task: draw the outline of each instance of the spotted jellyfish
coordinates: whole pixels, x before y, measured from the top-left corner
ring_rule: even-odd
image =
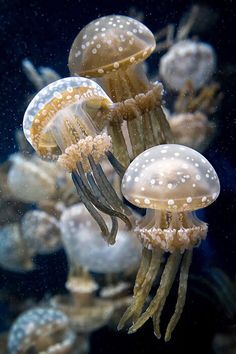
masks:
[[[54,217],[43,211],[39,210],[31,210],[25,213],[21,221],[21,226],[22,236],[28,249],[31,254],[39,254],[44,255],[52,253],[58,251],[62,247],[61,238],[60,226],[58,220]]]
[[[37,307],[25,312],[18,317],[11,328],[9,333],[8,344],[8,348],[9,354],[17,354],[36,353],[43,354],[56,353],[64,354],[71,353],[76,337],[74,332],[70,329],[68,317],[63,313],[61,311],[50,308]]]
[[[42,158],[52,160],[58,160],[58,163],[70,172],[80,198],[99,226],[104,236],[109,243],[114,243],[118,227],[117,218],[121,218],[130,228],[130,222],[126,214],[130,214],[129,210],[118,197],[115,191],[109,182],[100,164],[100,163],[106,156],[115,169],[119,174],[123,174],[123,167],[115,158],[111,152],[111,138],[104,132],[98,133],[97,127],[93,124],[93,117],[100,110],[112,104],[111,100],[98,84],[89,79],[78,77],[68,77],[52,83],[41,90],[33,99],[25,112],[23,124],[24,133],[27,139],[36,151]],[[112,221],[112,225],[110,230],[99,211],[109,215]]]
[[[213,48],[208,44],[202,42],[198,42],[188,39],[182,40],[173,45],[165,55],[163,55],[160,61],[159,72],[161,78],[170,89],[177,91],[181,90],[187,81],[191,81],[194,89],[197,90],[203,87],[212,76],[216,66],[216,56]]]
[[[99,232],[94,221],[82,203],[67,208],[63,213],[60,222],[61,226],[62,238],[66,251],[69,257],[72,268],[74,268],[82,266],[89,271],[102,274],[111,273],[121,273],[137,267],[139,263],[141,254],[140,245],[136,238],[134,233],[126,230],[120,224],[117,236],[116,244],[111,247],[99,236]]]
[[[178,295],[174,313],[169,322],[165,335],[165,341],[169,340],[173,331],[179,320],[184,306],[186,295],[188,274],[192,256],[192,250],[206,237],[208,228],[207,224],[199,220],[193,211],[206,207],[216,200],[220,191],[220,185],[216,172],[208,161],[198,152],[185,146],[174,144],[166,144],[151,148],[139,155],[130,165],[123,178],[122,185],[122,191],[125,198],[131,203],[142,208],[148,208],[145,217],[138,222],[135,230],[143,246],[143,253],[140,267],[135,281],[133,302],[124,314],[118,328],[122,328],[130,318],[134,321],[128,333],[134,333],[150,318],[152,318],[156,336],[160,339],[160,317],[178,270],[180,268]],[[160,278],[160,284],[154,297],[145,311],[143,311],[144,304],[155,280],[160,270],[160,265],[164,253],[168,253],[166,264]]]
[[[129,17],[113,15],[103,17],[93,21],[82,29],[73,42],[69,56],[69,68],[72,75],[79,75],[91,78],[96,78],[108,95],[116,103],[106,119],[103,115],[103,121],[107,122],[109,133],[112,137],[114,154],[121,163],[127,167],[132,159],[149,147],[159,144],[173,142],[169,126],[162,109],[161,104],[163,88],[160,83],[152,84],[148,80],[143,63],[151,54],[154,50],[156,45],[154,36],[150,30],[140,22]]]
[[[0,266],[10,271],[19,272],[30,271],[34,269],[34,265],[32,261],[33,254],[25,241],[20,225],[17,223],[8,223],[0,227],[0,241],[1,245],[0,250]]]

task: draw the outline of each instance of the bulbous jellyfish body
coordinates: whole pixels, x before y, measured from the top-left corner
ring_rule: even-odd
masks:
[[[28,249],[31,254],[43,254],[41,255],[49,254],[56,251],[62,247],[60,227],[58,220],[54,217],[50,215],[43,211],[36,210],[26,212],[22,219],[21,224],[22,236]]]
[[[34,266],[32,260],[33,255],[28,248],[23,237],[19,224],[15,223],[10,223],[12,224],[7,224],[0,228],[0,241],[1,245],[0,250],[0,266],[10,271],[21,272],[33,270]]]
[[[117,303],[108,298],[95,296],[98,286],[88,271],[104,274],[118,273],[136,268],[141,257],[141,250],[140,245],[134,234],[122,229],[120,223],[115,245],[111,247],[101,238],[95,222],[83,204],[81,203],[68,208],[63,212],[60,222],[62,235],[62,239],[68,258],[70,269],[68,278],[66,283],[66,287],[69,291],[69,296],[57,296],[52,299],[53,306],[57,307],[67,314],[70,318],[76,331],[84,333],[93,331],[107,324],[111,319],[117,307]]]
[[[134,233],[129,232],[119,227],[115,245],[111,247],[99,236],[99,232],[94,221],[86,209],[83,204],[77,204],[65,210],[61,217],[61,224],[62,238],[67,252],[72,263],[78,266],[81,266],[90,271],[101,273],[117,273],[125,271],[138,265],[141,257],[141,249]]]
[[[178,91],[182,88],[187,81],[191,81],[194,89],[197,90],[204,86],[211,77],[214,72],[216,64],[216,57],[213,48],[208,44],[191,40],[182,40],[171,46],[166,54],[161,57],[159,71],[160,76],[170,89]]]
[[[36,353],[47,354],[51,353],[60,354],[70,354],[76,338],[74,333],[69,326],[69,321],[66,315],[59,311],[52,308],[42,308],[38,307],[27,311],[18,317],[10,330],[8,341],[8,348],[9,354],[19,354]]]
[[[23,124],[24,132],[27,139],[41,157],[51,160],[58,160],[59,164],[71,172],[73,181],[81,200],[97,222],[101,229],[104,236],[109,243],[114,243],[116,233],[118,228],[117,217],[121,218],[130,228],[130,223],[128,218],[125,213],[129,214],[129,209],[125,207],[108,181],[100,165],[103,158],[107,157],[115,169],[121,174],[122,168],[110,151],[111,147],[111,139],[106,133],[98,134],[96,127],[93,123],[93,116],[97,114],[101,110],[110,106],[112,102],[100,86],[91,80],[85,78],[71,77],[59,80],[42,89],[33,99],[25,112]],[[112,226],[110,232],[101,214],[100,216],[99,210],[111,216]]]
[[[42,161],[43,165],[42,167],[40,161],[38,157],[34,156],[30,159],[26,158],[20,154],[14,154],[9,158],[12,164],[9,170],[7,182],[10,189],[15,198],[27,202],[34,202],[34,203],[49,199],[54,197],[56,193],[56,185],[55,166],[50,162]],[[25,193],[26,187],[27,189],[27,193]]]
[[[112,15],[100,18],[89,23],[76,37],[71,48],[69,59],[69,67],[72,75],[80,75],[97,79],[111,99],[117,103],[104,121],[108,127],[108,131],[112,138],[114,154],[123,165],[128,166],[131,160],[143,151],[150,147],[161,143],[172,142],[169,126],[161,107],[162,85],[158,83],[154,85],[149,82],[144,69],[142,63],[155,49],[155,39],[151,31],[140,22],[129,17]]]
[[[189,113],[174,114],[170,116],[169,121],[170,126],[176,143],[190,147],[201,152],[201,151],[205,150],[212,140],[216,127],[214,123],[210,121],[206,115],[199,112]]]
[[[151,148],[141,154],[131,163],[124,176],[122,183],[122,191],[125,198],[135,205],[147,209],[144,219],[137,223],[136,232],[143,245],[143,255],[140,267],[136,279],[133,302],[121,319],[119,328],[122,328],[127,320],[132,318],[134,322],[128,333],[133,333],[139,328],[151,317],[153,321],[155,334],[160,339],[160,317],[167,297],[170,291],[179,267],[180,271],[178,297],[174,313],[168,325],[164,339],[168,341],[181,315],[185,301],[189,268],[191,261],[193,247],[197,246],[207,233],[207,224],[201,221],[194,215],[193,211],[208,206],[218,197],[220,190],[220,184],[216,173],[212,166],[201,154],[190,148],[174,144],[167,144]],[[160,284],[155,296],[151,301],[146,311],[142,313],[144,304],[159,271],[162,255],[167,252],[169,253],[168,259],[160,279]]]

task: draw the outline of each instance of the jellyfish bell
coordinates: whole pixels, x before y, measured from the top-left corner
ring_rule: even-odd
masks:
[[[182,40],[173,45],[165,55],[163,55],[160,61],[160,67],[159,72],[162,79],[171,90],[179,91],[183,87],[186,81],[191,81],[194,89],[197,90],[204,86],[214,73],[216,62],[216,56],[213,48],[208,44],[191,40]]]
[[[55,159],[69,146],[76,142],[80,138],[92,135],[96,135],[96,128],[93,126],[91,118],[86,112],[85,105],[90,103],[91,108],[96,105],[97,110],[105,102],[110,105],[112,102],[103,90],[94,82],[85,78],[69,77],[53,82],[41,90],[33,99],[29,105],[25,113],[23,123],[24,134],[39,155],[44,158]]]
[[[32,261],[32,257],[33,255],[25,243],[22,234],[19,224],[15,223],[7,224],[0,228],[0,240],[1,244],[0,251],[0,266],[10,271],[19,272],[24,272],[34,270],[34,265]]]
[[[146,75],[143,63],[146,58],[154,51],[156,45],[154,36],[148,28],[140,22],[129,17],[113,15],[103,17],[93,21],[86,26],[78,35],[75,39],[72,45],[69,57],[69,67],[72,75],[81,75],[96,78],[111,99],[116,103],[113,108],[109,113],[109,120],[104,114],[103,119],[107,119],[107,128],[112,138],[114,154],[121,163],[127,167],[132,159],[146,149],[157,144],[167,142],[171,142],[171,133],[161,107],[162,89],[162,85],[158,83],[154,85],[150,83]],[[133,148],[128,152],[127,144]],[[128,131],[125,137],[124,131]],[[125,141],[128,136],[129,142]]]
[[[43,255],[58,251],[62,247],[61,240],[61,234],[58,220],[54,217],[50,215],[43,211],[37,210],[29,211],[23,216],[21,223],[22,236],[28,248],[32,254],[39,254]]]
[[[10,330],[8,341],[8,350],[10,354],[16,354],[20,353],[25,354],[30,352],[35,353],[59,353],[64,354],[71,353],[73,348],[76,337],[74,332],[70,328],[68,317],[60,311],[52,308],[37,307],[25,312],[18,317]]]
[[[121,16],[113,15],[100,18],[91,22],[81,30],[75,39],[71,48],[69,56],[69,67],[71,73],[92,78],[97,77],[101,77],[112,72],[116,72],[120,69],[126,69],[131,66],[145,60],[155,49],[155,39],[151,31],[144,25],[140,22],[127,16]]]
[[[216,129],[216,125],[204,114],[200,112],[193,113],[185,113],[175,114],[169,117],[169,121],[171,129],[173,133],[176,143],[190,147],[201,152],[205,150],[212,140]]]
[[[99,134],[92,118],[99,110],[112,104],[110,99],[98,84],[91,80],[80,77],[69,77],[54,82],[42,89],[33,99],[25,112],[23,124],[24,133],[27,139],[42,158],[53,160],[58,160],[59,164],[72,174],[72,178],[80,198],[97,222],[108,242],[114,243],[117,230],[117,217],[121,218],[130,228],[131,226],[130,222],[125,213],[129,214],[129,210],[125,207],[108,181],[99,163],[106,157],[120,174],[123,170],[122,167],[111,153],[111,138],[104,132]],[[111,230],[109,231],[106,224],[98,210],[110,215],[112,222]]]
[[[55,177],[51,175],[51,163],[47,162],[44,162],[44,166],[41,166],[38,159],[34,157],[28,159],[18,153],[11,156],[10,159],[11,163],[12,163],[7,176],[7,183],[11,192],[17,199],[27,202],[38,202],[52,198],[56,194],[56,190]],[[25,189],[27,186],[27,193],[25,193]]]
[[[206,237],[208,225],[201,221],[194,215],[193,211],[206,207],[215,201],[220,191],[220,185],[218,177],[213,167],[201,154],[190,148],[175,144],[167,144],[154,147],[141,154],[131,163],[122,180],[122,192],[125,198],[135,205],[147,209],[145,217],[138,223],[135,230],[144,247],[143,255],[134,290],[134,301],[122,317],[119,328],[123,327],[126,321],[133,317],[134,323],[128,333],[133,333],[152,317],[156,336],[160,338],[160,317],[167,297],[170,291],[177,272],[180,266],[180,274],[178,296],[175,311],[168,325],[165,336],[165,341],[169,340],[183,310],[186,294],[188,273],[191,261],[193,247],[199,245],[200,241]],[[161,277],[160,285],[155,296],[144,313],[142,313],[145,300],[159,271],[161,259],[164,252],[170,253]]]
[[[137,266],[140,259],[141,253],[140,246],[135,237],[134,233],[129,232],[120,226],[117,236],[116,244],[110,247],[99,235],[99,230],[96,229],[96,224],[86,209],[83,204],[77,204],[65,210],[61,217],[61,221],[62,239],[71,262],[82,266],[91,271],[98,273],[118,273],[126,271]]]
[[[167,144],[154,147],[139,155],[130,165],[123,178],[122,185],[122,192],[125,198],[135,205],[154,209],[180,212],[189,210],[193,211],[206,206],[213,202],[219,196],[219,181],[216,172],[210,164],[201,154],[194,150],[185,146],[174,144]]]

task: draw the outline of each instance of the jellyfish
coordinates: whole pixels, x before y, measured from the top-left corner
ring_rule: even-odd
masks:
[[[191,81],[194,89],[197,90],[203,87],[212,76],[216,66],[216,58],[214,50],[210,45],[202,42],[198,42],[187,39],[186,40],[182,40],[174,44],[165,55],[163,55],[160,61],[159,72],[161,78],[171,90],[179,91],[183,87],[186,81]]]
[[[178,271],[180,267],[178,295],[174,313],[170,320],[165,333],[165,341],[169,340],[173,331],[179,320],[184,306],[186,295],[188,274],[192,256],[192,249],[198,245],[206,237],[208,228],[207,224],[199,220],[194,213],[195,210],[206,207],[216,200],[220,191],[220,185],[216,172],[208,161],[198,152],[185,146],[174,144],[164,144],[149,149],[141,154],[131,163],[122,180],[122,191],[125,198],[134,205],[147,209],[145,217],[138,222],[135,230],[143,246],[143,254],[139,270],[135,281],[133,302],[124,314],[119,325],[120,330],[130,318],[134,321],[128,333],[134,333],[150,318],[152,318],[156,337],[161,338],[160,325],[160,319],[166,300]],[[144,303],[160,270],[161,259],[167,252],[167,259],[156,294],[145,311],[143,312]]]
[[[70,178],[63,168],[57,164],[48,161],[44,161],[34,154],[27,157],[20,153],[16,153],[11,155],[9,159],[11,163],[7,176],[7,184],[12,195],[15,198],[25,202],[40,204],[51,201],[61,200],[66,201],[68,195],[74,193],[75,195],[75,188]],[[27,193],[24,192],[27,187]]]
[[[170,116],[169,121],[176,143],[190,147],[196,150],[201,151],[205,150],[212,140],[214,135],[216,126],[213,122],[209,120],[205,114],[198,112],[190,113],[174,114]]]
[[[131,224],[126,214],[130,215],[129,209],[124,205],[107,179],[100,163],[106,156],[116,170],[121,176],[124,171],[123,167],[115,158],[111,151],[111,138],[103,131],[100,135],[97,129],[93,122],[92,117],[100,111],[113,103],[103,90],[93,81],[85,78],[69,77],[57,81],[49,85],[40,91],[33,99],[25,112],[23,124],[24,132],[27,139],[39,155],[43,158],[51,160],[58,160],[58,163],[70,172],[78,193],[81,200],[94,218],[102,231],[102,234],[109,243],[114,243],[118,227],[117,218],[121,218],[130,228]],[[99,211],[109,215],[112,222],[111,230],[108,230],[107,225]]]
[[[22,234],[22,231],[18,223],[8,223],[1,227],[0,228],[0,241],[1,245],[0,250],[0,266],[10,271],[21,272],[34,270],[34,265],[32,261],[32,257],[33,255],[27,246]]]
[[[103,122],[107,124],[109,134],[112,138],[114,155],[126,168],[132,159],[149,147],[162,143],[169,143],[173,141],[169,126],[162,109],[161,104],[163,87],[160,83],[151,84],[146,75],[143,65],[144,60],[149,57],[155,48],[155,39],[151,31],[139,21],[125,16],[112,15],[100,18],[89,23],[76,37],[71,48],[69,58],[69,68],[72,75],[79,75],[96,79],[115,104],[107,116],[103,115]]]
[[[96,224],[86,209],[83,204],[77,204],[66,209],[63,213],[60,222],[63,242],[73,268],[77,266],[75,265],[81,266],[90,271],[102,274],[111,273],[119,273],[124,272],[131,268],[136,268],[139,263],[141,256],[141,250],[140,245],[136,238],[134,233],[126,230],[120,224],[115,244],[111,248],[99,235],[100,231],[96,228]]]
[[[52,308],[37,307],[23,313],[18,317],[10,330],[8,341],[8,348],[9,354],[15,354],[38,353],[44,354],[54,353],[67,354],[71,353],[76,337],[74,332],[70,328],[68,317],[60,311]]]
[[[114,310],[111,300],[101,299],[95,294],[98,289],[98,285],[88,272],[82,269],[79,276],[71,273],[66,283],[66,287],[70,294],[62,295],[55,295],[50,301],[52,306],[64,312],[69,318],[73,329],[78,333],[87,334],[102,327],[108,323],[112,315]]]
[[[21,223],[22,236],[26,244],[28,249],[31,254],[43,254],[41,255],[49,254],[58,250],[62,247],[61,238],[60,226],[58,220],[54,217],[41,210],[35,210],[29,211],[23,216]]]

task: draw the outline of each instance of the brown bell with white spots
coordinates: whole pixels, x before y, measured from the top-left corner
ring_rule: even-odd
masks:
[[[89,23],[78,35],[75,39],[71,48],[69,59],[69,64],[70,72],[74,75],[79,75],[87,77],[98,77],[116,70],[122,67],[123,68],[144,60],[150,55],[155,48],[155,39],[151,31],[144,25],[140,22],[129,17],[113,15],[100,18]]]
[[[208,206],[218,197],[220,189],[219,180],[214,169],[208,161],[198,152],[188,147],[174,144],[156,146],[139,155],[130,165],[124,176],[122,183],[122,193],[131,203],[143,208],[147,208],[170,211],[193,211]]]
[[[126,168],[132,159],[145,150],[158,144],[173,142],[170,128],[161,107],[162,94],[163,90],[161,83],[152,84],[148,79],[143,64],[144,60],[152,53],[156,45],[154,36],[150,30],[139,21],[125,16],[113,15],[100,18],[90,23],[77,35],[72,46],[69,57],[69,67],[72,75],[79,75],[96,78],[105,91],[115,104],[107,115],[103,114],[100,121],[106,126],[113,142],[113,154]]]

